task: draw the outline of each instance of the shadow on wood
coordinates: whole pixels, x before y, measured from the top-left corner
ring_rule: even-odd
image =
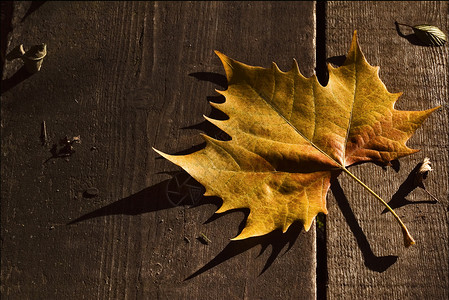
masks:
[[[26,18],[41,7],[46,1],[31,1],[31,2],[30,6],[25,14],[22,18],[21,21],[21,23],[25,21]]]
[[[91,212],[76,219],[66,225],[70,225],[93,218],[112,215],[137,215],[170,208],[175,207],[167,200],[166,193],[166,187],[170,180],[165,180],[160,183],[144,189],[134,194]]]
[[[259,253],[259,256],[264,253],[267,248],[271,245],[272,249],[271,253],[260,274],[259,275],[263,274],[272,264],[278,256],[284,247],[288,244],[288,248],[285,250],[284,254],[288,252],[292,247],[297,239],[303,228],[303,224],[296,222],[290,226],[286,233],[283,233],[279,230],[274,231],[266,235],[237,241],[232,241],[214,258],[208,263],[188,277],[184,280],[186,281],[198,276],[226,261],[256,246],[261,245],[261,249]],[[243,227],[247,219],[245,218],[240,227]],[[213,218],[214,221],[217,218]]]
[[[25,67],[26,66],[23,66],[9,78],[5,79],[1,81],[1,92],[2,94],[6,92],[23,81],[29,78],[32,74],[27,71]]]
[[[366,237],[358,223],[356,218],[342,189],[337,179],[333,179],[331,185],[331,190],[335,198],[337,203],[345,218],[353,234],[362,253],[364,260],[365,266],[371,270],[381,273],[385,271],[397,261],[398,257],[396,256],[376,256],[373,252],[369,243]]]
[[[201,81],[208,81],[218,85],[224,89],[227,89],[228,85],[226,76],[223,75],[218,73],[208,72],[197,72],[193,73],[190,73],[189,76],[193,77]]]
[[[419,186],[415,183],[416,174],[421,167],[422,163],[418,163],[415,167],[409,174],[405,181],[401,184],[398,190],[392,197],[388,204],[392,209],[398,208],[406,205],[413,204],[421,204],[425,203],[434,204],[438,202],[434,200],[411,201],[406,199],[407,194],[408,195]],[[389,212],[387,208],[382,211],[382,214]]]
[[[218,207],[221,201],[218,197],[203,197],[204,189],[200,184],[184,171],[178,171],[176,172],[162,172],[173,177],[163,181],[155,185],[146,188],[136,193],[105,206],[82,216],[70,222],[67,225],[73,224],[93,218],[112,215],[138,215],[150,212],[162,210],[180,206],[199,206],[205,204],[214,204]]]
[[[231,140],[231,137],[227,133],[223,131],[213,124],[206,120],[202,121],[204,122],[181,128],[184,129],[195,129],[199,130],[203,132],[207,135],[216,139],[226,141]],[[189,74],[189,75],[199,80],[204,81],[208,81],[212,83],[216,84],[225,89],[227,89],[227,80],[225,76],[221,74],[209,72],[197,72]],[[227,115],[221,111],[213,107],[212,106],[210,114],[209,113],[208,117],[216,120],[226,120],[230,118]],[[221,95],[217,96],[208,96],[207,99],[208,102],[219,103],[225,103],[225,97]],[[178,154],[184,154],[191,153],[190,150],[186,150],[181,153],[175,153]]]
[[[414,45],[422,46],[426,47],[430,47],[430,45],[425,43],[418,38],[415,33],[409,34],[406,35],[401,32],[400,28],[399,23],[395,21],[395,24],[396,30],[399,36],[406,39],[410,43]]]
[[[199,130],[203,132],[207,135],[218,140],[227,141],[231,140],[231,137],[225,132],[210,122],[206,120],[202,121],[204,122],[181,128],[184,129],[195,129]],[[221,111],[213,107],[212,107],[211,111],[208,117],[217,120],[225,120],[229,119],[227,115]],[[219,101],[212,101],[217,99],[223,97],[221,96],[219,97],[208,97],[208,100],[212,102],[219,103]]]
[[[179,206],[188,206],[195,207],[206,204],[214,204],[218,208],[222,200],[217,197],[203,197],[204,189],[200,184],[184,171],[178,172],[165,172],[173,177],[150,187],[144,189],[139,192],[122,199],[84,215],[70,222],[67,225],[73,224],[93,218],[112,215],[137,215],[155,211],[167,209]],[[264,273],[272,264],[285,246],[289,244],[285,253],[289,251],[294,244],[302,230],[303,226],[299,223],[293,223],[285,234],[278,230],[266,235],[239,241],[232,241],[212,260],[187,278],[185,280],[191,279],[240,254],[256,246],[261,245],[260,255],[265,252],[266,248],[271,245],[272,251],[261,273]],[[219,214],[213,214],[205,223],[211,222],[225,215],[239,210],[234,210]],[[243,228],[249,212],[244,209],[246,217],[239,227],[240,232]]]
[[[13,13],[14,9],[14,5],[12,1],[0,1],[1,18],[1,22],[0,31],[1,35],[0,42],[0,48],[1,60],[0,73],[3,77],[3,72],[6,56],[7,47],[8,43],[8,34],[13,30],[12,23]]]

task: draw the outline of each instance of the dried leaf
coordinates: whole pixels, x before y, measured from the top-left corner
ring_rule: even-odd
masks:
[[[411,26],[416,36],[424,43],[428,45],[435,46],[442,46],[447,41],[447,37],[446,36],[438,27],[430,25],[424,24],[420,25]]]
[[[436,108],[423,111],[399,111],[394,109],[394,104],[402,93],[389,93],[378,76],[378,67],[373,67],[368,64],[357,43],[356,31],[345,63],[339,68],[329,67],[329,84],[323,88],[314,76],[307,79],[301,74],[295,61],[291,70],[287,72],[280,71],[275,63],[268,69],[245,65],[216,51],[224,66],[228,81],[228,90],[218,92],[227,98],[225,103],[211,105],[227,114],[229,120],[216,120],[204,117],[232,137],[231,141],[220,141],[205,135],[206,145],[204,149],[188,155],[168,155],[153,148],[156,152],[185,170],[206,188],[205,196],[220,196],[224,201],[217,213],[242,208],[249,208],[250,212],[244,229],[234,240],[263,235],[277,229],[285,232],[294,221],[302,221],[306,230],[310,228],[315,217],[320,212],[327,213],[326,197],[331,177],[345,172],[386,205],[401,225],[407,247],[415,242],[399,218],[381,198],[348,171],[347,166],[357,163],[372,162],[387,164],[391,161],[419,151],[408,148],[405,143],[422,123]]]

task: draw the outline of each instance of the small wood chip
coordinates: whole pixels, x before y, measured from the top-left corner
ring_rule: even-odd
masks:
[[[48,140],[48,137],[46,128],[46,124],[45,119],[43,122],[42,120],[41,129],[41,141],[43,146],[47,144]]]
[[[84,195],[86,198],[90,198],[98,196],[99,192],[99,190],[95,187],[89,187],[89,188],[85,190]]]

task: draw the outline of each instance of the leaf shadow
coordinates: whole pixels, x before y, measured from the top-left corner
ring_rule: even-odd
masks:
[[[18,70],[10,77],[1,81],[1,87],[0,89],[2,94],[6,92],[20,83],[33,75],[32,73],[28,72],[25,66],[23,66]]]
[[[40,7],[48,1],[31,1],[31,2],[30,6],[25,14],[22,18],[21,21],[21,23],[25,21],[25,19],[29,16],[34,12],[40,8]]]
[[[216,84],[225,89],[227,89],[228,85],[227,78],[223,75],[218,73],[210,72],[193,72],[195,73],[190,73],[189,76],[193,77],[201,81],[207,81]]]
[[[385,271],[395,263],[399,257],[390,255],[386,256],[376,256],[373,252],[367,238],[359,224],[351,208],[342,188],[340,184],[336,178],[334,178],[331,183],[331,190],[336,200],[338,206],[346,220],[346,221],[349,226],[351,231],[356,239],[357,244],[361,251],[364,259],[364,263],[366,267],[373,271],[381,273]]]
[[[415,33],[409,34],[405,34],[401,31],[400,26],[400,25],[396,20],[395,22],[395,26],[397,34],[401,37],[405,39],[410,43],[414,45],[426,47],[430,47],[431,45],[425,43],[418,38]]]
[[[172,208],[178,205],[181,205],[181,200],[177,197],[172,199],[170,197],[170,185],[182,182],[177,176],[177,173],[183,173],[181,172],[173,172],[168,174],[174,176],[170,179],[168,179],[140,191],[127,197],[123,198],[103,207],[81,216],[66,225],[70,225],[90,219],[95,218],[112,215],[138,215],[150,212]],[[172,192],[175,193],[188,190],[181,186],[177,189],[173,189]],[[189,199],[181,199],[186,201]]]
[[[420,168],[423,162],[419,162],[414,168],[408,175],[408,176],[405,180],[400,186],[397,191],[392,197],[388,203],[389,206],[393,209],[399,208],[411,204],[425,204],[423,203],[434,204],[438,202],[434,200],[411,201],[405,198],[414,190],[420,186],[415,183],[416,174]],[[381,214],[384,214],[390,211],[386,207]]]
[[[198,130],[215,139],[220,140],[226,141],[231,140],[231,137],[225,132],[207,120],[202,121],[202,122],[181,128],[182,129],[193,129]],[[198,72],[194,73],[191,73],[188,75],[202,81],[208,81],[215,84],[221,86],[219,87],[227,88],[227,80],[225,76],[221,74],[209,72]],[[205,142],[185,149],[172,154],[174,155],[187,155],[205,148],[206,144]],[[211,106],[211,110],[207,117],[218,120],[226,120],[230,118],[227,115],[221,111]],[[215,103],[225,103],[225,98],[221,95],[217,95],[215,96],[207,96],[207,101]],[[164,159],[159,156],[155,159]]]
[[[223,200],[217,197],[203,197],[204,187],[200,184],[184,171],[177,171],[175,172],[162,172],[173,177],[149,187],[129,196],[116,201],[110,204],[83,215],[68,223],[67,225],[72,225],[84,221],[95,218],[113,215],[138,215],[173,208],[179,206],[197,207],[202,205],[213,204],[218,208]],[[284,253],[286,253],[291,249],[302,230],[303,226],[299,223],[293,223],[285,234],[278,230],[266,235],[239,241],[232,241],[213,259],[201,268],[186,278],[185,280],[189,280],[248,250],[260,245],[261,249],[258,256],[262,255],[271,244],[272,250],[260,274],[263,274],[272,264],[287,244],[288,246]],[[230,213],[243,210],[233,210],[222,214],[213,214],[204,224],[211,222]],[[246,216],[239,226],[239,232],[243,229],[247,216],[249,212],[243,209]]]
[[[329,63],[333,64],[336,67],[341,67],[344,63],[346,59],[346,55],[340,55],[338,56],[333,56],[326,59],[326,62]]]
[[[8,35],[13,29],[12,18],[13,20],[14,5],[13,1],[1,1],[0,4],[1,17],[0,36],[0,54],[1,59],[0,72],[3,76],[3,72],[6,58],[6,54],[8,43]]]
[[[231,137],[225,132],[207,120],[202,121],[202,122],[181,128],[182,129],[193,129],[198,130],[215,139],[225,141],[231,140]],[[227,80],[225,76],[221,74],[209,72],[198,72],[194,73],[191,73],[188,75],[202,81],[208,81],[217,85],[224,88],[227,88]],[[211,106],[211,110],[207,117],[218,120],[226,120],[230,118],[227,115],[221,111]],[[187,149],[174,153],[174,155],[186,155],[195,152],[204,148],[206,144],[202,142],[201,144],[193,146]],[[207,96],[207,101],[215,103],[225,103],[225,98],[221,95],[217,95],[215,96]],[[162,157],[157,157],[157,159],[162,159]]]
[[[207,204],[214,204],[218,208],[223,200],[217,197],[203,197],[204,187],[183,170],[176,172],[161,172],[173,176],[171,178],[149,187],[127,197],[118,200],[112,203],[81,216],[66,225],[70,225],[94,218],[112,215],[137,215],[172,208],[178,206],[184,206],[195,207]],[[260,274],[264,273],[273,263],[287,245],[287,247],[283,254],[287,253],[293,246],[303,229],[303,225],[297,222],[291,225],[287,232],[283,234],[279,229],[266,235],[238,241],[232,241],[213,259],[185,279],[186,281],[194,278],[230,259],[255,247],[260,245],[261,249],[258,256],[262,255],[270,245],[271,252]],[[208,121],[204,121],[200,123],[185,127],[182,129],[195,129],[200,130],[212,137],[222,140],[230,140],[230,136]],[[212,82],[225,88],[227,88],[226,77],[220,74],[205,72],[188,74],[198,79]],[[246,216],[239,226],[239,232],[243,229],[249,212],[245,210],[233,210],[220,214],[213,214],[205,223],[209,223],[230,213],[238,211],[243,211]],[[226,114],[212,107],[209,117],[216,119],[224,120],[228,118]],[[204,143],[181,151],[174,154],[186,154],[194,152],[204,147]],[[208,101],[220,103],[225,101],[223,96],[209,96]]]
[[[202,267],[183,280],[187,281],[196,277],[202,274],[228,260],[253,248],[260,245],[261,249],[258,255],[259,256],[263,254],[270,245],[271,247],[271,253],[259,275],[262,275],[272,264],[280,254],[286,245],[288,245],[283,254],[287,253],[292,248],[303,229],[303,225],[298,222],[292,224],[285,234],[278,230],[274,231],[266,235],[247,239],[244,240],[232,241],[216,256],[210,261]],[[216,213],[206,222],[210,222],[217,219]],[[239,231],[241,230],[246,222],[246,218],[240,225]]]

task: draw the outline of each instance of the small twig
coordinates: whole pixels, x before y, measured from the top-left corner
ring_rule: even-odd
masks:
[[[41,131],[41,135],[42,143],[43,146],[47,144],[48,139],[46,127],[46,122],[44,121],[46,120],[42,121]]]
[[[204,241],[205,244],[209,244],[213,242],[203,233],[201,233],[199,238]]]
[[[424,187],[423,189],[434,201],[439,202],[439,200],[426,189]]]
[[[414,27],[406,24],[405,24],[397,22],[395,22],[396,24],[404,26],[411,28],[412,28]]]

